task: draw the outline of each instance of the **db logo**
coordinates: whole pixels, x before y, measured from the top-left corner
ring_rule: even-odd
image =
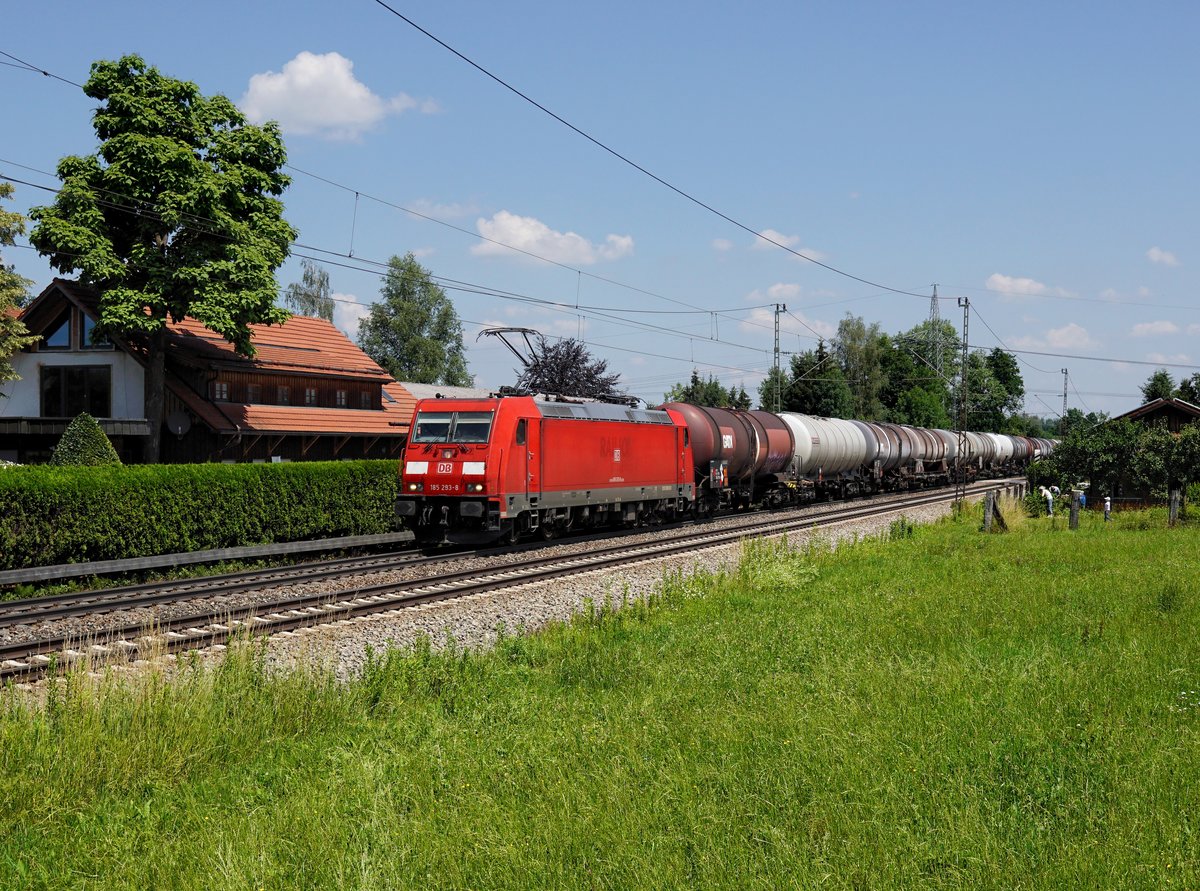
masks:
[[[438,474],[448,474],[453,472],[453,464],[450,462],[438,462],[436,470]]]
[[[613,458],[614,462],[621,462],[621,449],[613,449]]]

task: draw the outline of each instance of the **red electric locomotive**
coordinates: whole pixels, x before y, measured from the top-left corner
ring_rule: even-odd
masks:
[[[694,500],[693,460],[685,425],[668,411],[638,409],[606,403],[548,402],[524,396],[481,399],[429,399],[418,402],[405,450],[397,512],[421,541],[506,541],[535,532],[548,539],[567,529],[671,519],[689,511]]]

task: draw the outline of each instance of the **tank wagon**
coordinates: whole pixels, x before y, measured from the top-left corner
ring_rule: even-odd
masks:
[[[606,403],[551,401],[521,395],[482,399],[429,399],[417,403],[402,467],[397,513],[422,541],[505,541],[536,534],[548,539],[570,529],[637,525],[711,513],[948,484],[958,467],[970,478],[1015,472],[1054,449],[1052,440],[972,432],[960,435],[952,431],[805,415],[702,407],[672,402],[653,410]]]

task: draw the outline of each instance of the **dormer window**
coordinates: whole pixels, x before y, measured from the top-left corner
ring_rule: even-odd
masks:
[[[229,401],[229,383],[225,381],[213,381],[211,384],[212,400],[218,402],[225,402]]]

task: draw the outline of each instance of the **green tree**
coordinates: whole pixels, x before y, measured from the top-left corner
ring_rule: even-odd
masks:
[[[16,273],[14,268],[5,264],[0,256],[0,383],[18,378],[12,364],[12,356],[24,347],[33,343],[40,338],[31,335],[14,313],[27,302],[32,282]],[[15,237],[24,233],[25,219],[21,214],[0,209],[0,246],[12,246],[15,242]],[[0,200],[10,198],[14,187],[9,183],[0,183]]]
[[[393,256],[382,279],[381,302],[374,303],[359,325],[358,344],[371,358],[398,380],[450,386],[471,386],[474,378],[468,373],[460,320],[449,297],[433,280],[430,272],[420,265],[410,251],[403,257]]]
[[[863,420],[882,420],[885,413],[881,395],[885,388],[884,363],[883,356],[888,343],[877,322],[867,326],[862,319],[848,314],[839,324],[837,334],[832,343],[833,350],[850,390],[852,399],[850,417]]]
[[[782,410],[785,402],[785,395],[789,385],[789,376],[786,366],[776,369],[773,365],[758,388],[759,402],[760,409],[768,411]]]
[[[820,416],[850,418],[852,414],[852,395],[834,355],[826,347],[824,340],[820,340],[816,349],[791,356],[791,378],[785,397],[785,410]]]
[[[699,406],[711,407],[748,409],[751,403],[750,398],[743,387],[740,392],[732,387],[727,389],[712,375],[702,380],[695,368],[687,385],[676,383],[664,396],[664,402],[681,402]]]
[[[83,466],[117,464],[122,463],[107,436],[96,419],[87,413],[82,413],[71,421],[64,431],[50,459],[50,464],[60,466]]]
[[[288,285],[285,291],[284,300],[288,308],[298,314],[326,320],[332,322],[334,318],[334,305],[328,272],[316,263],[308,259],[302,259],[302,282]]]
[[[1060,419],[1054,433],[1028,435],[1056,435],[1065,436],[1077,428],[1082,427],[1086,429],[1102,424],[1108,420],[1107,414],[1100,412],[1093,412],[1085,413],[1077,408],[1069,408],[1066,415]]]
[[[1174,382],[1167,370],[1160,368],[1153,373],[1141,387],[1144,403],[1148,403],[1158,399],[1171,399],[1175,390]]]
[[[99,144],[95,155],[64,157],[56,167],[62,186],[53,205],[33,209],[32,243],[62,273],[78,272],[81,280],[100,291],[100,329],[142,345],[146,351],[145,402],[150,431],[145,450],[146,461],[158,461],[163,419],[167,321],[191,316],[230,342],[241,354],[253,355],[249,325],[283,323],[289,314],[275,305],[278,289],[274,273],[286,257],[297,232],[284,220],[280,196],[291,180],[281,171],[287,159],[277,124],[254,126],[223,96],[205,97],[194,83],[167,78],[136,55],[94,63],[83,92],[101,103],[92,117]]]
[[[1056,475],[1064,484],[1071,485],[1083,480],[1090,480],[1094,488],[1103,493],[1113,493],[1122,474],[1131,467],[1144,427],[1126,419],[1118,419],[1096,426],[1077,426],[1061,440],[1048,460]]]
[[[528,364],[518,377],[517,388],[531,392],[606,400],[620,400],[625,397],[617,390],[620,374],[607,372],[607,360],[593,358],[583,342],[568,337],[551,344],[543,335],[538,337]]]
[[[1175,392],[1175,397],[1188,402],[1194,405],[1200,406],[1200,373],[1196,373],[1191,376],[1181,379],[1178,387]]]

